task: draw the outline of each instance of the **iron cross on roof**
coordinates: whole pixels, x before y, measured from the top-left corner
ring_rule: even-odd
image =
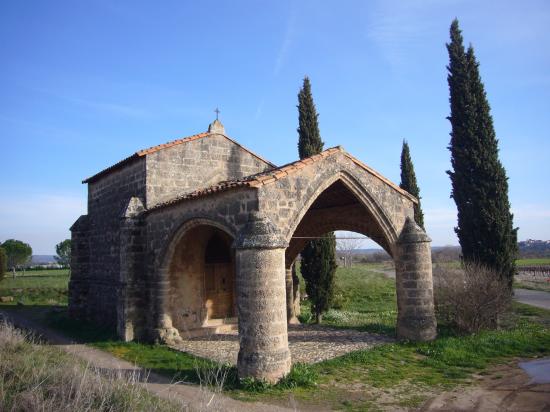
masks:
[[[216,120],[218,120],[218,117],[220,112],[218,108],[217,107],[214,111],[216,114]]]

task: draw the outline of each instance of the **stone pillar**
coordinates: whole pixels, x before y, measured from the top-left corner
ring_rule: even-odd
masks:
[[[151,299],[153,303],[154,312],[152,316],[152,321],[154,325],[154,329],[152,335],[152,341],[170,344],[181,342],[181,338],[177,329],[173,327],[171,316],[166,311],[166,300],[169,294],[170,288],[170,283],[168,279],[168,269],[160,269],[157,274],[158,278],[151,283]]]
[[[286,269],[286,294],[287,316],[287,320],[288,324],[298,324],[300,323],[297,317],[299,314],[299,283],[295,281],[297,280],[297,276],[295,272],[295,267],[292,263],[291,267]],[[296,305],[296,300],[298,300],[298,305]],[[297,306],[298,308],[298,313],[297,310]]]
[[[433,340],[436,336],[436,322],[434,310],[431,252],[430,244],[431,240],[427,235],[411,218],[407,219],[397,242],[395,253],[397,299],[398,309],[397,332],[398,338],[416,341],[426,341]]]
[[[290,371],[291,359],[288,347],[285,275],[285,250],[288,245],[270,222],[254,213],[236,241],[236,284],[240,350],[238,356],[238,373],[240,378],[250,377],[275,383]]]
[[[89,270],[90,250],[89,245],[89,219],[88,215],[81,215],[71,227],[71,273],[68,288],[69,292],[68,301],[68,313],[70,317],[78,319],[87,319],[88,297],[89,289],[90,285]]]

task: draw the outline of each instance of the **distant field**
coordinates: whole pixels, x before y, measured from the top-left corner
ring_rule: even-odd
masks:
[[[1,304],[9,304],[14,305],[19,302],[28,305],[67,305],[67,292],[69,276],[69,269],[59,269],[57,270],[44,270],[36,271],[16,272],[16,276],[14,280],[11,273],[6,273],[5,278],[0,283],[0,296],[9,296],[13,297],[13,302],[6,302]]]
[[[547,265],[550,265],[550,258],[528,258],[526,259],[517,259],[516,261],[516,265],[520,267],[523,266]],[[438,264],[442,264],[446,266],[459,267],[459,262],[457,261],[454,261],[450,262],[433,262]]]
[[[542,265],[550,265],[550,258],[531,258],[529,259],[520,259],[516,260],[516,264],[519,266],[523,266]]]

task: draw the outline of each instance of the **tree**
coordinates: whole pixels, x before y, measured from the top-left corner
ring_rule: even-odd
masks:
[[[330,233],[322,238],[309,242],[301,253],[301,272],[306,284],[306,290],[310,300],[316,323],[321,321],[322,315],[329,307],[332,299],[334,288],[334,277],[336,269],[335,248],[336,244],[334,234]],[[320,153],[323,149],[324,144],[321,139],[318,124],[318,116],[311,92],[311,85],[307,75],[303,81],[303,85],[298,95],[299,126],[297,130],[299,135],[298,146],[299,155],[301,159]]]
[[[507,175],[498,157],[498,142],[495,133],[485,90],[479,72],[479,67],[472,45],[465,51],[461,32],[457,19],[451,23],[450,34],[451,40],[447,47],[449,55],[448,78],[451,111],[450,120],[452,128],[450,146],[452,171],[448,171],[452,185],[451,197],[456,201],[458,215],[458,224],[455,229],[462,249],[462,259],[467,263],[475,263],[483,265],[496,271],[511,289],[515,271],[515,260],[517,253],[517,228],[513,228],[513,216],[510,212]]]
[[[1,246],[0,249],[0,281],[3,279],[7,270],[7,256],[5,251]]]
[[[417,224],[424,229],[424,218],[420,202],[420,191],[417,182],[413,164],[411,159],[409,146],[405,139],[403,143],[401,155],[401,161],[400,165],[401,169],[401,180],[400,187],[414,196],[418,199],[418,204],[414,204],[414,218]]]
[[[311,85],[308,77],[306,76],[303,81],[303,86],[298,95],[299,126],[297,130],[299,135],[298,150],[300,159],[306,158],[319,153],[323,150],[324,144],[321,139],[318,124],[318,116],[311,92]]]
[[[335,254],[334,252],[336,244],[334,233],[329,233],[322,238],[314,240],[308,243],[301,254],[301,272],[305,282],[306,289],[311,305],[311,310],[315,317],[315,322],[320,323],[322,319],[322,314],[329,309],[333,299],[334,291],[334,285],[336,266]]]
[[[56,245],[56,250],[57,256],[54,257],[57,263],[65,267],[70,266],[71,252],[71,239],[66,239]]]
[[[353,263],[353,257],[355,250],[359,249],[363,245],[363,240],[357,237],[352,233],[347,233],[346,235],[340,236],[336,242],[336,248],[340,253],[344,259],[344,267],[351,267]]]
[[[11,269],[13,273],[13,277],[15,277],[16,268],[27,263],[32,255],[32,250],[31,246],[21,241],[13,239],[9,239],[0,245],[5,251],[7,256],[7,266]]]

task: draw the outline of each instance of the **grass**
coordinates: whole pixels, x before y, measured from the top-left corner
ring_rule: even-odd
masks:
[[[112,331],[99,327],[88,322],[75,320],[68,318],[66,311],[34,312],[29,307],[28,314],[38,320],[78,341],[113,354],[113,355],[159,374],[165,375],[175,381],[198,384],[204,384],[212,379],[212,371],[219,375],[223,375],[223,385],[225,390],[243,389],[252,392],[261,391],[269,386],[261,382],[247,381],[238,381],[236,368],[230,365],[222,364],[172,349],[164,345],[135,342],[121,342]],[[292,373],[274,387],[277,389],[305,386],[313,382],[314,376],[306,365],[294,365]],[[18,308],[18,310],[26,310],[26,308]]]
[[[473,374],[482,372],[492,365],[518,357],[532,357],[550,353],[550,312],[515,302],[502,330],[484,332],[469,336],[456,336],[440,326],[438,339],[430,343],[416,343],[406,342],[383,345],[371,350],[356,351],[334,359],[307,366],[295,364],[290,375],[278,385],[272,386],[258,382],[237,380],[235,368],[173,350],[161,345],[119,341],[109,332],[85,323],[69,320],[64,312],[49,314],[46,320],[50,326],[126,360],[178,380],[194,383],[204,382],[205,376],[211,370],[222,371],[225,377],[224,389],[226,394],[242,400],[275,402],[288,406],[289,398],[309,407],[322,406],[351,411],[382,408],[416,407],[426,399],[444,390],[470,382]],[[393,335],[395,331],[396,313],[395,285],[393,280],[375,272],[378,268],[371,265],[360,265],[356,267],[338,269],[336,281],[337,292],[336,307],[326,314],[323,323],[331,326],[352,328]],[[307,317],[307,302],[304,303],[302,317]],[[24,307],[17,310],[33,310]]]
[[[90,365],[86,365],[72,356],[52,346],[38,345],[32,337],[6,323],[0,323],[0,411],[58,411],[62,412],[91,410],[98,411],[147,411],[154,410],[173,411],[182,410],[179,406],[152,396],[139,385],[138,375],[122,376],[114,373],[108,374]]]
[[[394,281],[375,270],[380,266],[369,264],[348,268],[339,267],[337,271],[334,303],[333,308],[324,315],[323,324],[338,327],[355,329],[377,333],[383,333],[391,335],[395,335],[395,326],[397,315],[396,295]],[[311,321],[309,302],[302,302],[301,322]]]
[[[516,260],[516,265],[521,266],[525,266],[546,265],[550,265],[550,258],[529,258],[527,259],[520,259]]]
[[[2,303],[8,305],[15,305],[19,302],[25,305],[67,305],[68,295],[67,291],[69,278],[69,273],[68,269],[53,270],[28,271],[24,274],[21,272],[16,272],[16,276],[13,280],[11,273],[7,273],[4,279],[0,283],[0,296],[11,296],[14,301]]]
[[[79,341],[108,352],[120,358],[171,378],[176,381],[182,381],[190,383],[200,383],[201,371],[219,366],[214,362],[171,349],[164,345],[151,344],[134,342],[120,342],[112,331],[103,328],[99,328],[87,322],[78,321],[68,318],[66,312],[51,313],[46,320],[50,326],[65,333]]]

